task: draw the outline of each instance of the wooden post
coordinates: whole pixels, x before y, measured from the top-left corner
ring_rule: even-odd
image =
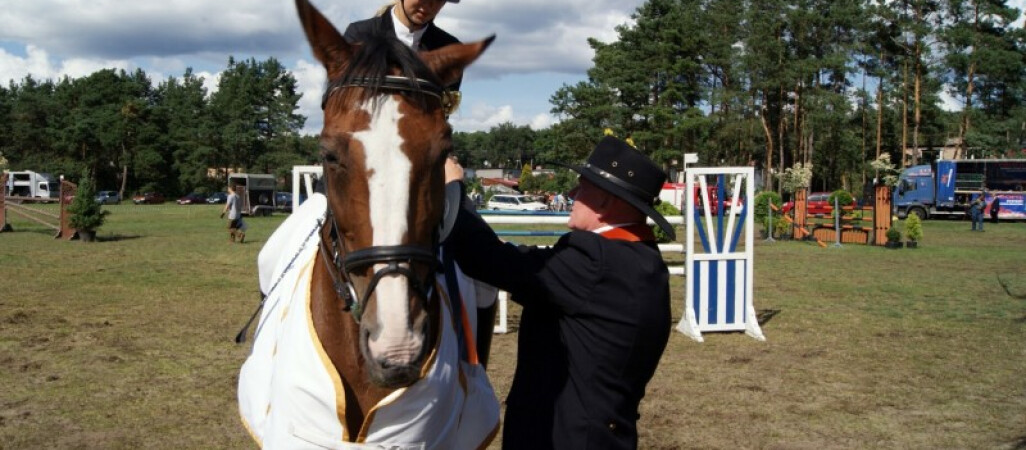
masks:
[[[0,195],[0,217],[0,232],[12,231],[12,229],[6,220],[6,198],[8,194],[7,187],[8,173],[2,173],[0,177]]]
[[[60,184],[59,215],[58,231],[54,238],[62,238],[66,240],[71,240],[76,236],[77,232],[70,224],[70,214],[67,210],[71,200],[76,195],[77,189],[77,185],[68,181],[62,179]]]
[[[804,234],[805,229],[807,225],[807,203],[808,191],[805,187],[795,192],[793,214],[794,212],[794,226],[796,229],[800,228],[803,232],[794,232],[792,234],[795,239],[799,239],[799,236]]]
[[[875,187],[874,220],[874,245],[885,245],[887,240],[886,235],[892,224],[891,197],[891,190],[889,186],[881,184]]]

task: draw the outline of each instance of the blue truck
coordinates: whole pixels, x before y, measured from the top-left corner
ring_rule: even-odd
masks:
[[[976,159],[972,160],[939,160],[932,164],[909,167],[902,172],[893,194],[893,211],[900,219],[916,213],[921,219],[951,217],[960,217],[966,214],[970,202],[984,190],[986,206],[984,216],[991,217],[993,208],[997,213],[996,218],[1006,220],[1026,220],[1026,209],[1023,202],[1026,197],[1026,159]],[[998,207],[994,209],[996,198]]]

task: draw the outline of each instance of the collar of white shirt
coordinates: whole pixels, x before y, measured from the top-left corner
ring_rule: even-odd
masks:
[[[399,40],[403,42],[412,49],[419,50],[421,39],[428,26],[425,26],[415,31],[411,31],[405,27],[399,18],[397,8],[393,7],[392,10],[392,18],[395,34]]]

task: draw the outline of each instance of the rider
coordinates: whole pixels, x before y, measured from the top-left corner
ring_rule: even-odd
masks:
[[[359,43],[363,36],[370,34],[374,27],[383,26],[394,31],[394,36],[415,51],[431,51],[451,44],[460,43],[458,39],[436,25],[434,19],[446,3],[459,3],[459,0],[397,0],[392,4],[381,8],[373,18],[350,23],[344,34],[344,38],[351,43]],[[446,98],[445,102],[447,116],[458,107],[460,100],[459,90],[462,79],[462,75],[453,83],[444,87]]]

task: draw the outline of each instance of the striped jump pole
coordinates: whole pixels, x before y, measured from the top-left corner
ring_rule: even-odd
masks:
[[[688,168],[687,179],[687,198],[684,214],[686,218],[686,267],[689,271],[686,289],[684,315],[676,329],[699,342],[703,341],[702,333],[718,331],[743,331],[750,336],[761,341],[766,340],[757,321],[753,302],[754,248],[753,218],[754,214],[754,169],[750,167],[721,168]],[[734,197],[741,201],[731,201],[726,189],[728,176],[732,181]],[[709,189],[717,189],[717,196],[710,196]],[[701,249],[696,248],[696,235],[700,239]],[[696,196],[701,196],[701,205],[696,205]],[[711,186],[707,180],[715,180],[715,185]]]

